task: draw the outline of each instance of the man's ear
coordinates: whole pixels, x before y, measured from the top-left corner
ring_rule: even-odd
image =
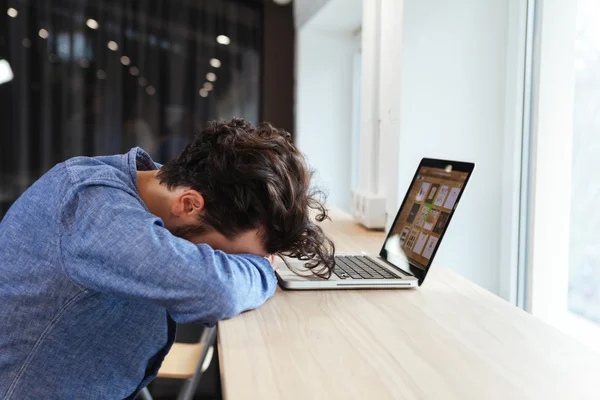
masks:
[[[172,209],[171,208],[172,213],[178,217],[186,217],[191,216],[195,218],[198,214],[203,212],[205,203],[202,195],[198,191],[190,189],[185,191],[179,195],[173,204]]]

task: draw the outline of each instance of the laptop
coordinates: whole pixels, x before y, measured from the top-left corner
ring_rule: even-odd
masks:
[[[422,159],[419,165],[398,212],[379,253],[371,255],[366,254],[336,255],[334,272],[328,280],[313,275],[304,267],[305,261],[291,259],[287,260],[290,266],[283,262],[278,262],[275,266],[280,286],[285,289],[304,290],[326,289],[379,288],[394,288],[401,289],[418,287],[423,283],[474,168],[473,163],[431,159]]]

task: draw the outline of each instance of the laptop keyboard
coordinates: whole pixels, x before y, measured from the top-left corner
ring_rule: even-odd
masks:
[[[336,256],[335,258],[336,266],[335,264],[334,274],[341,279],[402,279],[402,277],[392,272],[378,264],[375,260],[367,256]]]

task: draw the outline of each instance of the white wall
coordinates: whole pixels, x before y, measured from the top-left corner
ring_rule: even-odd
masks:
[[[518,189],[519,144],[516,132],[519,127],[518,114],[506,108],[517,104],[520,89],[516,85],[522,75],[519,41],[510,35],[523,21],[519,0],[404,0],[403,10],[400,0],[382,0],[389,8],[381,18],[381,32],[398,31],[398,20],[403,21],[396,48],[388,37],[382,59],[381,75],[375,95],[380,100],[379,129],[383,136],[398,132],[397,145],[398,177],[384,177],[398,182],[398,204],[403,200],[407,187],[421,158],[426,157],[471,161],[476,163],[476,168],[435,261],[453,270],[493,292],[509,299],[514,273],[506,259],[513,244],[512,191]],[[330,203],[348,210],[350,171],[352,92],[352,42],[349,27],[357,23],[344,13],[360,7],[361,0],[330,0],[298,31],[297,100],[297,143],[314,167],[319,170],[322,184],[331,190]],[[388,97],[390,92],[398,92],[398,104]],[[296,8],[311,0],[297,0]],[[363,104],[372,100],[363,92]],[[386,53],[398,50],[397,58]],[[368,53],[363,40],[363,56]],[[398,86],[393,69],[400,77]],[[370,29],[363,25],[363,34]],[[385,68],[391,61],[394,67]]]
[[[297,28],[300,28],[314,16],[329,0],[294,0],[294,12],[295,24]]]
[[[399,202],[403,197],[421,157],[429,157],[476,162],[476,168],[434,262],[446,266],[493,292],[499,293],[500,249],[505,101],[505,81],[508,28],[508,2],[504,0],[405,0],[402,50],[403,54],[401,90],[402,94],[399,147]]]
[[[351,182],[353,86],[354,53],[356,48],[356,42],[353,32],[360,27],[361,7],[361,0],[331,0],[298,30],[297,36],[296,144],[306,156],[311,167],[317,170],[317,179],[315,183],[329,192],[328,204],[349,211]],[[300,6],[302,2],[297,2],[296,7]]]
[[[301,151],[306,155],[310,166],[317,171],[317,184],[328,190],[329,194],[328,203],[348,211],[350,200],[351,170],[352,94],[353,49],[352,42],[340,33],[328,33],[311,30],[302,30],[298,36],[298,51],[302,56],[298,59],[297,72],[297,80],[302,83],[297,86],[296,125],[296,143]]]

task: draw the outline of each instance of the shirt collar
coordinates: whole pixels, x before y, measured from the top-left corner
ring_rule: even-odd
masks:
[[[149,212],[148,208],[141,198],[139,192],[137,178],[137,171],[143,171],[159,169],[160,165],[153,162],[148,153],[139,147],[132,148],[128,153],[123,155],[124,161],[128,165],[128,170],[133,186],[133,188],[138,195],[139,200],[143,207]]]
[[[129,169],[130,176],[136,187],[137,187],[137,171],[143,171],[154,170],[158,169],[157,166],[151,158],[148,153],[139,147],[135,147],[130,150],[125,156]]]

